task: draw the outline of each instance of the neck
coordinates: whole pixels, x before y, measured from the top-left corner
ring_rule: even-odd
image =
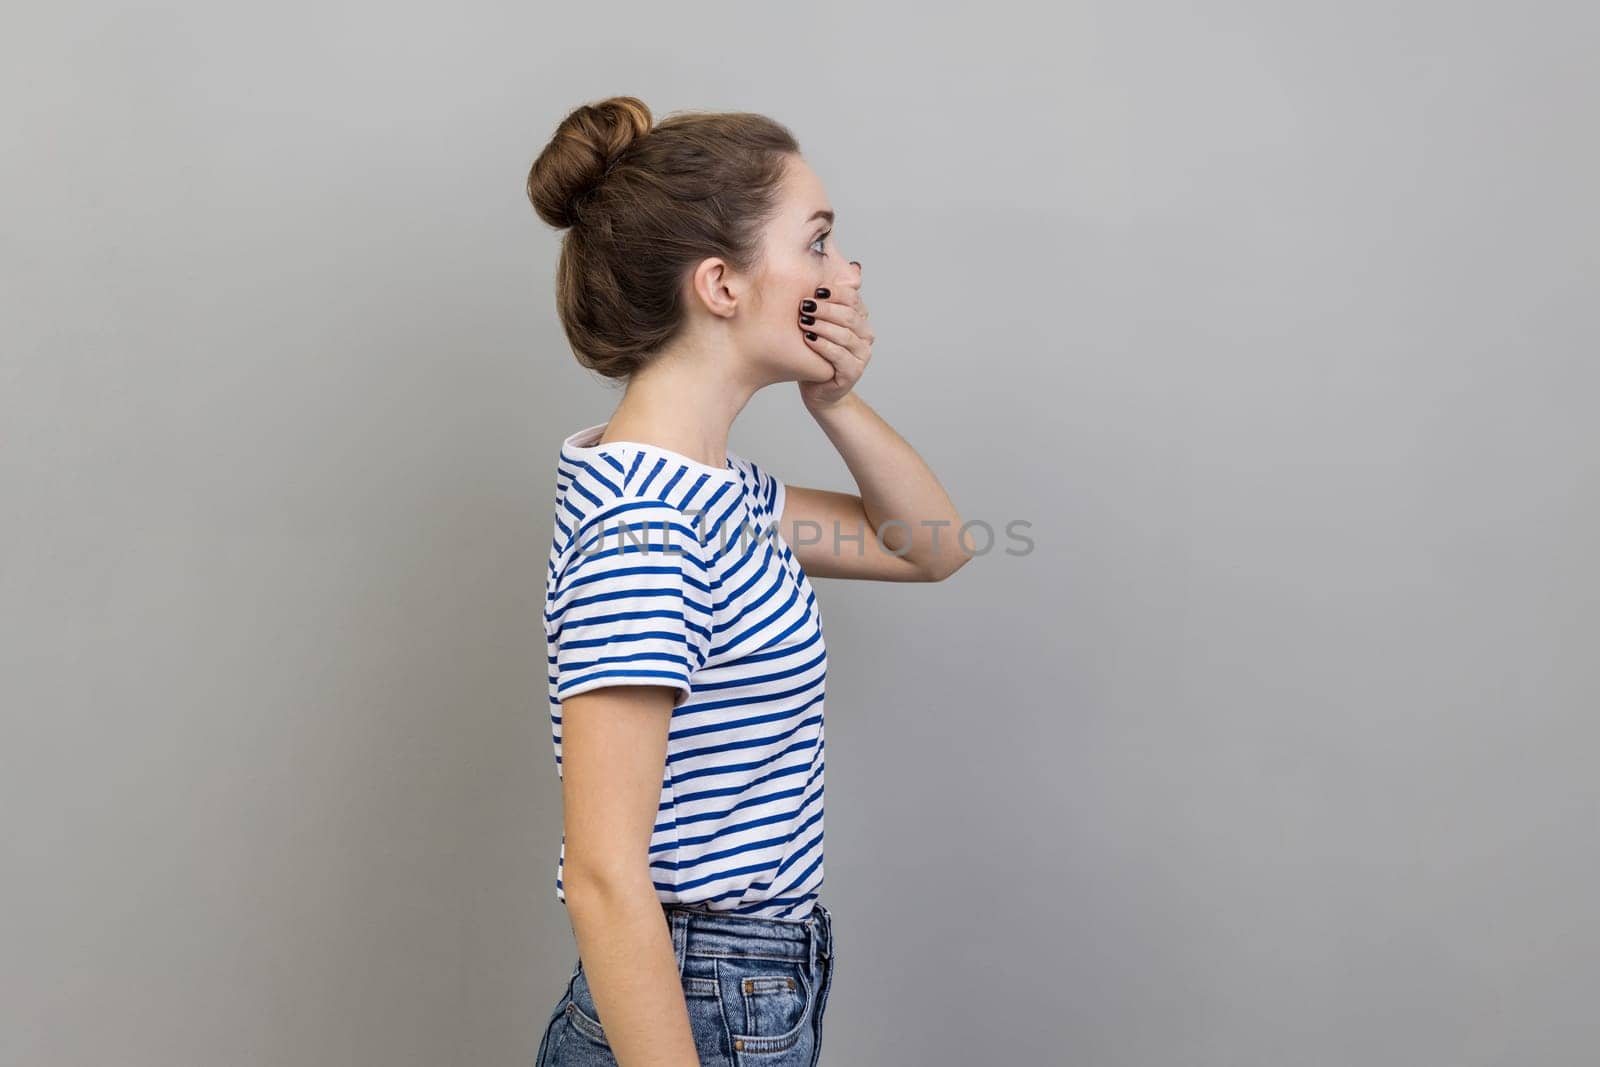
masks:
[[[718,469],[725,464],[730,427],[759,385],[742,379],[733,372],[736,361],[720,353],[683,346],[661,352],[630,378],[623,397],[596,443],[622,440],[642,442],[671,450]]]

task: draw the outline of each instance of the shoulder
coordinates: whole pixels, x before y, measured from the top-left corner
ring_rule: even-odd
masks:
[[[711,582],[719,553],[717,539],[706,534],[706,515],[682,503],[629,486],[625,481],[579,472],[559,496],[550,575],[557,591],[581,574],[589,582],[604,574],[636,574],[641,566],[656,570],[666,566],[703,582]]]
[[[558,553],[564,557],[579,553],[587,555],[648,538],[649,544],[673,546],[673,551],[690,551],[697,560],[708,561],[714,553],[715,543],[704,535],[705,516],[671,502],[647,495],[619,493],[611,494],[575,507],[568,514],[568,528],[564,539],[557,544]]]
[[[630,453],[625,446],[619,446],[578,459],[564,455],[558,468],[556,492],[557,550],[561,551],[563,538],[570,541],[595,523],[617,518],[631,522],[664,521],[694,525],[694,513],[672,479],[654,477],[651,471],[641,471],[641,458]]]

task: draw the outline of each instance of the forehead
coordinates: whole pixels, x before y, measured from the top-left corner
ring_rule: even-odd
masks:
[[[821,221],[813,218],[815,212],[822,210],[833,210],[820,177],[803,159],[792,156],[784,184],[784,217],[790,224],[803,227],[817,224]]]

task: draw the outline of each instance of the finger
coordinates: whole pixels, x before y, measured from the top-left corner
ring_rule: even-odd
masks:
[[[847,283],[840,288],[841,301],[855,307],[863,318],[867,313],[866,305],[861,297],[859,275],[854,283]]]
[[[818,319],[814,324],[800,326],[807,343],[838,367],[845,368],[863,363],[863,358],[854,350],[862,341],[853,330],[833,322]]]
[[[810,301],[817,305],[817,310],[809,313],[802,311],[800,321],[802,330],[812,330],[854,347],[870,347],[875,340],[875,334],[867,317],[856,313],[854,309],[828,301]],[[826,324],[838,332],[826,333],[818,328]],[[812,323],[805,323],[806,318],[812,319]],[[866,359],[864,355],[858,354],[858,358]]]
[[[806,335],[806,344],[814,351],[826,358],[833,367],[835,381],[850,382],[859,376],[862,365],[849,348],[817,333]]]
[[[835,298],[838,294],[826,299],[814,299],[810,301],[816,305],[816,311],[805,312],[803,304],[801,315],[809,315],[819,321],[827,321],[839,324],[858,333],[862,332],[865,317],[857,305],[842,299]]]

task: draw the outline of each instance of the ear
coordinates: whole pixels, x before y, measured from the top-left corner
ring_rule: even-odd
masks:
[[[729,318],[734,314],[742,294],[742,283],[725,260],[719,257],[707,257],[696,266],[690,277],[691,290],[694,297],[709,311],[718,317]]]

